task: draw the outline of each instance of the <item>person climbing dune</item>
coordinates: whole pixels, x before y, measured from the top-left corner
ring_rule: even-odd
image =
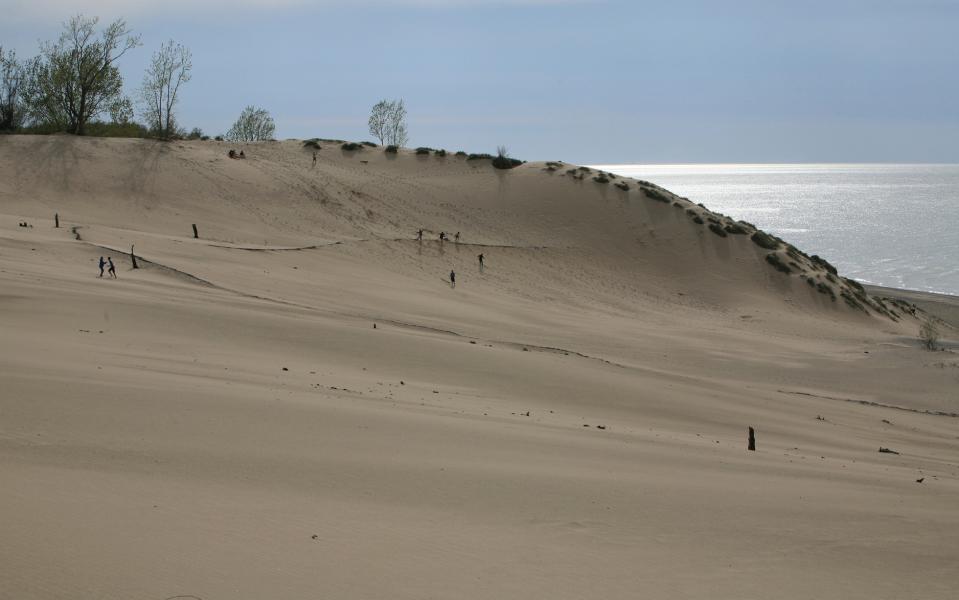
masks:
[[[98,277],[102,278],[104,274],[104,270],[106,265],[106,261],[102,255],[99,260],[99,275]]]
[[[109,266],[108,271],[109,274],[112,278],[116,279],[117,277],[115,269],[115,266],[112,260],[112,257],[108,257],[108,262]]]
[[[451,270],[450,274],[450,278],[451,288],[455,288],[456,284],[455,277],[455,271]]]

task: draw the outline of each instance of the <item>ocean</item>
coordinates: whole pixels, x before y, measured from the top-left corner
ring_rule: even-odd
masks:
[[[959,295],[959,165],[907,164],[701,164],[697,165],[595,165],[601,169],[625,176],[648,180],[713,210],[751,223],[786,240],[809,254],[818,254],[833,263],[843,275],[862,282],[891,287]]]

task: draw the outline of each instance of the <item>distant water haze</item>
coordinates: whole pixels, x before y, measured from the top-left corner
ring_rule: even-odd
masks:
[[[751,223],[778,236],[810,254],[818,254],[836,265],[842,274],[865,283],[915,290],[959,294],[959,165],[919,164],[695,164],[687,165],[595,165],[619,175],[648,180],[713,210]]]

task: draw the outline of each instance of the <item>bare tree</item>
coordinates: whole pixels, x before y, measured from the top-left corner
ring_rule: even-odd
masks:
[[[4,52],[3,46],[0,46],[0,131],[14,131],[22,125],[24,114],[22,99],[22,90],[24,75],[24,67],[18,62],[14,51]]]
[[[64,31],[57,43],[45,43],[41,48],[41,55],[32,61],[27,70],[27,83],[24,96],[30,113],[37,121],[62,127],[69,133],[84,135],[87,124],[96,116],[110,109],[121,97],[123,79],[116,63],[127,51],[140,45],[139,37],[131,34],[123,20],[118,19],[102,30],[98,39],[95,30],[99,18],[86,19],[80,14],[64,24]]]
[[[384,99],[379,102],[372,108],[369,120],[369,129],[371,134],[380,140],[381,144],[396,146],[404,146],[408,141],[408,136],[406,124],[406,111],[403,100],[388,101]]]
[[[274,121],[267,111],[253,106],[248,106],[242,112],[240,116],[224,137],[229,141],[256,141],[272,139],[275,131]]]
[[[181,85],[191,80],[192,55],[189,49],[170,40],[153,54],[151,64],[147,69],[139,93],[142,114],[152,132],[162,138],[170,138],[176,134],[176,123],[173,111]]]

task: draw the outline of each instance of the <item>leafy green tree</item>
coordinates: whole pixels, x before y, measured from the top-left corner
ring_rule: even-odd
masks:
[[[40,56],[32,60],[27,67],[24,101],[32,118],[37,122],[79,135],[85,135],[88,124],[97,116],[109,111],[122,101],[122,77],[116,62],[129,50],[140,45],[139,36],[132,35],[123,19],[118,19],[102,30],[97,37],[96,26],[100,19],[77,15],[64,24],[64,32],[56,43],[43,43]]]

